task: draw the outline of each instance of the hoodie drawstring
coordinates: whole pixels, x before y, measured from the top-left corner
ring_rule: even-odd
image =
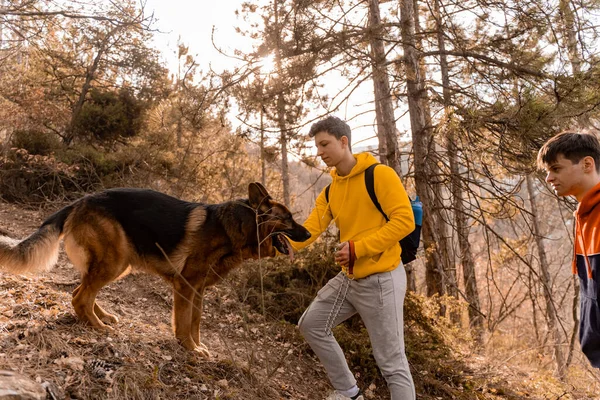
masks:
[[[338,316],[347,294],[350,283],[350,279],[346,275],[345,273],[342,273],[342,282],[339,288],[333,305],[325,325],[325,331],[326,335],[331,336],[334,325],[335,320]]]

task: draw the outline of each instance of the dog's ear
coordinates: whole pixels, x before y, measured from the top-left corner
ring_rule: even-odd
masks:
[[[264,186],[258,182],[254,182],[249,184],[249,198],[250,204],[254,209],[258,209],[259,207],[268,209],[269,206],[267,200],[271,200],[271,197]]]

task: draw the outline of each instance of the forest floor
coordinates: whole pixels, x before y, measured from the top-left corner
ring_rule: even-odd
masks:
[[[176,343],[171,328],[172,295],[169,286],[159,278],[145,274],[132,274],[104,288],[97,297],[100,305],[121,317],[114,333],[99,332],[78,322],[71,305],[71,293],[78,284],[79,277],[62,252],[58,264],[49,272],[35,276],[0,274],[0,369],[17,371],[39,382],[48,382],[57,398],[76,399],[324,399],[331,389],[323,369],[300,335],[295,325],[287,322],[265,319],[259,309],[239,300],[236,278],[228,278],[206,292],[201,328],[203,341],[211,351],[211,358],[204,359],[185,350]],[[592,399],[600,397],[547,379],[543,380],[511,365],[503,364],[464,349],[455,349],[448,358],[438,359],[432,349],[419,349],[419,357],[409,357],[419,399]],[[0,227],[21,239],[35,231],[48,212],[29,210],[0,202]],[[372,383],[366,389],[367,399],[387,399],[383,385]]]

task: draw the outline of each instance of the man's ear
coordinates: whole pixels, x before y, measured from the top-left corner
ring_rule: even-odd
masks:
[[[582,160],[583,162],[584,173],[590,173],[596,171],[596,167],[595,163],[594,158],[590,156],[587,156]]]
[[[347,136],[342,136],[340,140],[341,140],[342,144],[347,146],[349,145],[349,141]]]

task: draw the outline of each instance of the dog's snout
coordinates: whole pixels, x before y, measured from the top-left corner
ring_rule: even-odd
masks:
[[[308,240],[311,236],[311,234],[307,229],[300,225],[299,224],[296,230],[296,233],[298,237],[298,239],[293,239],[296,241],[302,242]]]

